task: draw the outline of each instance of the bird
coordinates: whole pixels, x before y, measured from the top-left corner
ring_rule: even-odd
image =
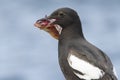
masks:
[[[113,65],[109,57],[101,50],[89,42],[88,42],[84,36],[82,29],[82,24],[80,18],[78,14],[74,9],[66,7],[62,8],[60,8],[56,10],[47,17],[48,20],[55,19],[55,21],[51,24],[59,25],[62,29],[60,34],[59,32],[58,45],[58,59],[60,66],[62,72],[66,80],[118,80],[115,72],[114,69]]]

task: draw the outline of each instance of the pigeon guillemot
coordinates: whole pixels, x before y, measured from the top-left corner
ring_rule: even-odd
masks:
[[[49,21],[54,19],[54,22],[53,20],[52,24],[59,25],[62,29],[61,33],[59,33],[59,39],[58,37],[59,43],[58,48],[59,56],[58,54],[59,59],[59,63],[62,71],[66,79],[67,80],[117,80],[116,75],[115,76],[113,65],[111,61],[107,55],[99,49],[87,41],[84,36],[82,31],[82,27],[80,19],[76,11],[70,8],[60,8],[55,11],[49,16],[46,19],[46,20],[50,20]],[[44,20],[45,21],[45,18]]]

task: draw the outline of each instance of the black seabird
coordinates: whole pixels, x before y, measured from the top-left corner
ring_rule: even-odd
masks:
[[[99,49],[87,41],[84,36],[82,31],[82,27],[80,19],[78,15],[75,10],[68,8],[60,8],[53,12],[48,18],[49,19],[57,19],[52,23],[55,24],[60,25],[61,28],[62,26],[62,30],[59,36],[59,43],[58,47],[59,53],[58,58],[59,56],[59,63],[62,71],[66,79],[67,80],[117,80],[116,76],[114,72],[113,63],[112,65],[111,61],[107,55]]]

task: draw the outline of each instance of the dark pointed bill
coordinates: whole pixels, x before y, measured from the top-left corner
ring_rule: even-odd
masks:
[[[55,19],[50,19],[45,16],[45,18],[40,19],[36,21],[34,25],[42,30],[43,30],[47,32],[53,37],[56,39],[59,39],[59,36],[61,33],[62,28],[58,25],[53,23],[57,20]]]

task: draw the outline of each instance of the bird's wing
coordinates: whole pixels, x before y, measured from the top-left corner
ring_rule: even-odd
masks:
[[[104,75],[104,71],[101,69],[97,67],[92,64],[91,64],[83,59],[81,59],[81,58],[77,56],[75,52],[71,50],[67,59],[70,67],[73,69],[73,73],[80,78],[83,79],[91,80],[92,79],[98,79]]]
[[[105,54],[98,50],[99,51],[95,54],[91,54],[92,51],[88,50],[90,49],[84,49],[80,50],[79,48],[79,50],[72,48],[71,50],[70,48],[67,59],[70,67],[73,69],[73,73],[80,78],[83,79],[89,80],[94,79],[98,79],[102,78],[105,74],[106,76],[106,73],[111,73],[109,74],[113,73],[112,71],[112,67],[113,67],[111,62],[107,56]],[[99,52],[99,54],[98,56],[98,52]],[[103,61],[102,59],[103,57]]]

